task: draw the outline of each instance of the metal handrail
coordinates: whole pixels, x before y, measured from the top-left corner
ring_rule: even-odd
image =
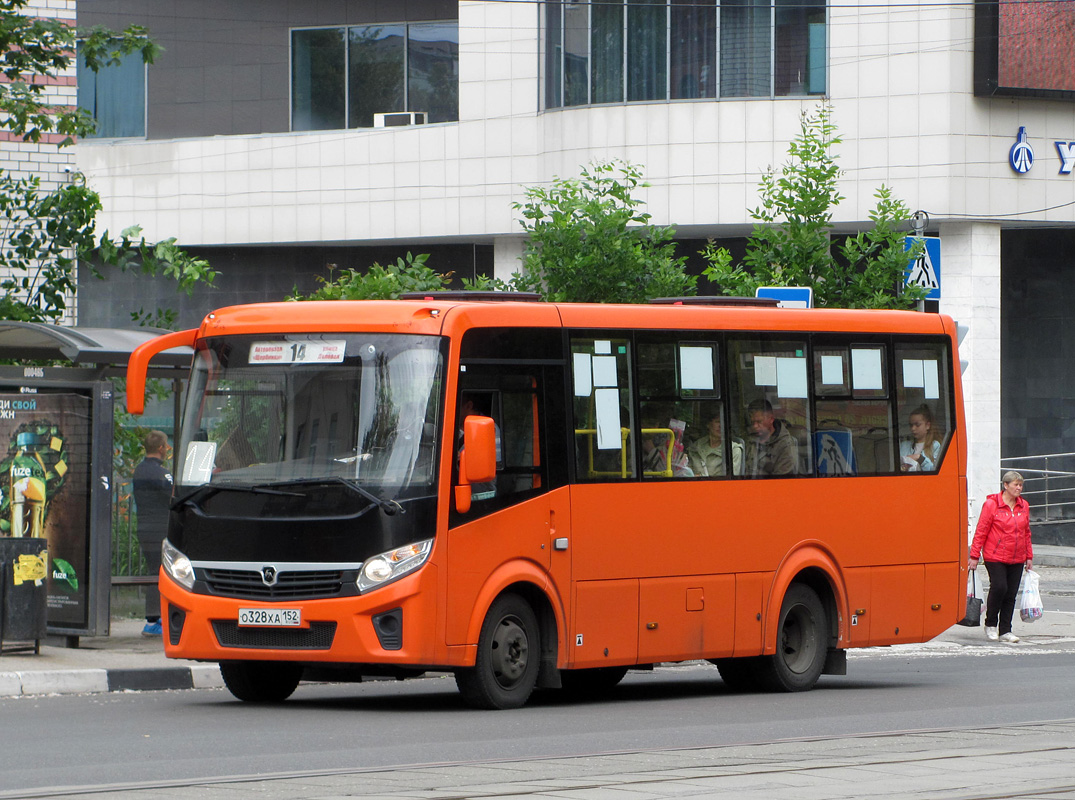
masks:
[[[1017,456],[1000,459],[1002,470],[1015,469],[1024,475],[1026,490],[1022,493],[1031,506],[1031,511],[1040,523],[1075,519],[1075,514],[1065,512],[1070,507],[1075,507],[1075,473],[1075,452]]]

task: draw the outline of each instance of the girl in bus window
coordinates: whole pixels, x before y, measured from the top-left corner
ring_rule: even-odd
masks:
[[[902,441],[900,445],[901,471],[933,471],[940,456],[941,443],[933,429],[933,415],[928,405],[922,404],[910,413],[909,420],[911,439]]]

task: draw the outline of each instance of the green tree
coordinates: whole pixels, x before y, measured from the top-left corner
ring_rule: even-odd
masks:
[[[905,251],[904,236],[899,229],[910,217],[909,209],[883,185],[875,192],[876,204],[869,214],[873,228],[834,245],[831,234],[833,209],[844,199],[837,189],[841,171],[831,150],[840,143],[830,105],[824,104],[802,114],[799,135],[789,144],[789,159],[778,173],[772,166],[763,174],[759,188],[761,204],[750,213],[755,223],[742,264],[734,265],[729,252],[710,243],[702,253],[708,264],[702,273],[728,295],[752,296],[758,286],[812,286],[817,306],[857,308],[913,308],[927,292],[918,286],[904,287],[903,282],[908,260],[918,253]]]
[[[696,292],[696,279],[684,272],[685,257],[675,258],[674,228],[650,225],[651,215],[640,210],[642,203],[633,193],[644,185],[640,169],[628,163],[613,162],[596,164],[583,169],[578,179],[555,179],[550,187],[532,187],[526,190],[526,202],[513,205],[522,215],[522,225],[529,235],[523,254],[524,272],[516,273],[508,284],[490,279],[471,285],[475,288],[509,288],[519,291],[536,291],[552,302],[640,303],[656,297],[691,295]]]
[[[17,178],[0,172],[0,275],[0,290],[0,318],[39,322],[60,322],[66,315],[68,299],[73,296],[78,263],[88,263],[92,273],[103,278],[97,264],[171,277],[189,294],[198,283],[211,284],[216,274],[205,260],[192,257],[179,247],[174,238],[153,243],[140,236],[141,228],[132,226],[115,239],[107,232],[95,238],[95,219],[101,208],[100,198],[77,173],[68,184],[48,193],[42,190],[39,177]],[[83,109],[49,105],[44,78],[71,67],[77,52],[91,70],[118,64],[124,56],[138,52],[145,63],[152,63],[160,51],[143,27],[132,26],[119,33],[100,27],[78,31],[61,20],[36,18],[25,13],[28,0],[0,0],[0,68],[6,81],[0,83],[0,127],[29,142],[39,142],[46,133],[66,134],[60,148],[93,131],[96,123]],[[131,314],[136,321],[154,315],[140,310]]]
[[[307,300],[347,300],[398,299],[401,294],[407,292],[431,292],[444,289],[451,279],[451,273],[441,274],[426,265],[429,254],[412,255],[409,251],[406,256],[384,267],[376,262],[365,271],[345,269],[334,279],[317,278],[323,284],[319,290],[304,296],[295,287],[287,299],[292,301]]]

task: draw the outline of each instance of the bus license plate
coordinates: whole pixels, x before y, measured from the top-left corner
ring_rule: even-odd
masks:
[[[293,627],[301,626],[301,609],[293,608],[240,608],[238,616],[238,626]]]

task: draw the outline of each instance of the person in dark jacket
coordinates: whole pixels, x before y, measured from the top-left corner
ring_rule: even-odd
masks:
[[[1021,496],[1024,485],[1023,475],[1014,471],[1008,471],[1002,476],[1003,492],[988,496],[983,506],[969,553],[968,567],[974,571],[983,555],[990,582],[986,605],[985,629],[987,638],[1014,644],[1020,640],[1012,631],[1012,620],[1022,572],[1033,568],[1033,555],[1029,522],[1029,505]]]
[[[137,533],[149,575],[155,579],[146,592],[146,623],[142,632],[144,636],[158,636],[162,634],[161,613],[161,603],[157,580],[161,564],[161,553],[162,541],[166,538],[173,483],[171,474],[164,464],[168,456],[168,441],[166,433],[154,429],[146,435],[143,442],[146,457],[137,466],[133,475],[133,490],[137,513]]]

